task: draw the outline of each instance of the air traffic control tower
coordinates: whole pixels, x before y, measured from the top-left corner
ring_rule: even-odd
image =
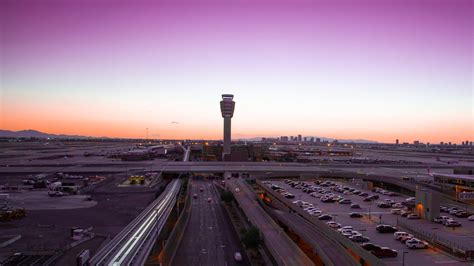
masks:
[[[223,147],[222,160],[225,161],[229,160],[230,155],[231,151],[231,119],[233,116],[234,111],[235,107],[235,103],[233,100],[233,95],[231,94],[223,94],[222,96],[222,100],[220,103],[221,112],[224,119],[224,126]]]

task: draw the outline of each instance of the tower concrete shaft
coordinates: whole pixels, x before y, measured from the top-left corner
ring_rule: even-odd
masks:
[[[224,127],[223,134],[224,132],[223,141],[223,148],[222,159],[223,161],[228,160],[229,156],[231,152],[231,119],[233,116],[234,111],[235,107],[235,103],[233,100],[233,95],[229,94],[223,94],[222,96],[222,100],[220,103],[221,110],[222,116],[224,119]]]

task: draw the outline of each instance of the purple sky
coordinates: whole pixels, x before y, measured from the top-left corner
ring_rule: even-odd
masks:
[[[417,138],[435,141],[446,140],[457,141],[474,138],[473,120],[472,67],[473,58],[472,25],[473,7],[471,0],[415,0],[213,1],[8,1],[0,2],[2,89],[2,128],[13,129],[33,128],[62,133],[140,137],[147,127],[159,137],[181,136],[219,138],[221,129],[218,105],[220,93],[230,92],[236,94],[235,136],[301,134],[334,137],[359,137],[388,141],[398,138],[410,141]],[[180,126],[170,127],[170,121],[180,121]]]

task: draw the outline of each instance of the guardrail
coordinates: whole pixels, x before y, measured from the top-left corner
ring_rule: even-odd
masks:
[[[384,265],[384,263],[379,259],[347,238],[338,233],[330,228],[323,222],[317,219],[316,217],[309,214],[300,208],[296,208],[294,204],[287,199],[283,197],[278,193],[274,191],[259,180],[256,180],[257,184],[259,185],[266,191],[281,202],[290,208],[296,213],[307,220],[314,225],[317,230],[328,238],[333,239],[339,243],[344,247],[350,249],[371,265]]]
[[[444,237],[440,236],[435,233],[424,230],[416,227],[402,220],[397,220],[398,226],[405,229],[414,235],[420,238],[428,241],[438,247],[448,252],[449,253],[466,260],[470,260],[474,259],[474,250],[461,244],[455,242]]]
[[[162,265],[171,265],[186,228],[190,217],[191,209],[191,202],[192,198],[189,194],[191,193],[190,182],[188,182],[186,189],[186,198],[183,210],[176,222],[173,229],[170,234],[163,248],[161,261]]]

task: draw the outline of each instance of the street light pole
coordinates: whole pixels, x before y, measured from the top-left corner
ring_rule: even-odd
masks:
[[[406,251],[405,250],[402,254],[402,266],[405,266],[405,254],[409,253]]]

